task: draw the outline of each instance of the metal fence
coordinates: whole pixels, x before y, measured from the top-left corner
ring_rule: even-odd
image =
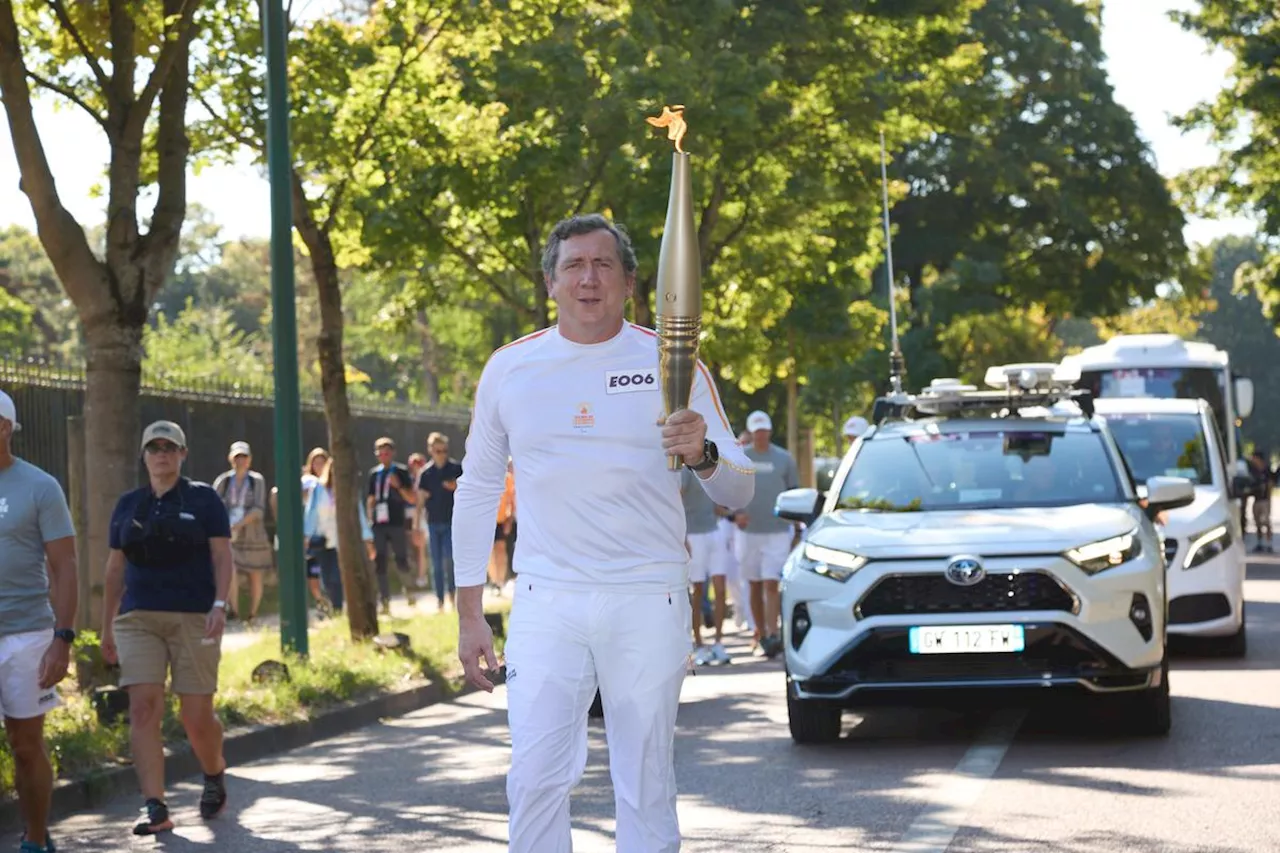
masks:
[[[139,402],[142,426],[161,418],[179,423],[187,434],[189,453],[185,473],[194,479],[209,482],[228,467],[227,454],[231,442],[241,440],[251,443],[254,469],[262,473],[270,485],[275,485],[274,402],[270,385],[234,384],[172,374],[160,376],[145,374]],[[0,357],[0,387],[13,397],[23,429],[15,436],[14,453],[54,475],[68,489],[68,417],[83,415],[85,378],[83,366],[56,364],[36,359],[18,360]],[[426,453],[426,437],[435,430],[449,436],[454,455],[460,455],[470,413],[459,406],[428,410],[400,402],[361,402],[352,404],[352,423],[360,464],[368,469],[377,464],[373,448],[378,437],[388,436],[396,442],[401,463],[414,451]],[[329,445],[322,398],[307,395],[302,401],[302,457],[313,447]],[[139,461],[138,483],[146,477]]]

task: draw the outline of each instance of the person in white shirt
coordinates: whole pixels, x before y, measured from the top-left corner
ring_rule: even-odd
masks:
[[[682,682],[689,667],[691,625],[681,472],[668,470],[667,454],[680,454],[714,503],[733,508],[746,506],[754,491],[754,470],[733,438],[709,372],[699,363],[689,408],[669,416],[663,426],[656,333],[625,321],[624,308],[634,289],[636,260],[626,234],[600,214],[569,218],[555,226],[543,254],[543,274],[558,311],[558,324],[502,347],[492,355],[480,377],[456,495],[453,525],[460,658],[470,683],[491,692],[498,664],[481,602],[496,516],[511,456],[520,510],[520,546],[515,553],[516,588],[505,650],[512,756],[508,782],[510,850],[519,853],[571,852],[569,800],[587,761],[587,715],[598,688],[603,698],[617,811],[618,850],[672,853],[680,848],[673,760],[675,722]]]

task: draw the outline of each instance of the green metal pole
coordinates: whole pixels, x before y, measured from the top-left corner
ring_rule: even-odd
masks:
[[[286,22],[282,0],[263,1],[263,32],[267,63],[267,141],[271,204],[271,267],[275,393],[276,480],[278,487],[278,524],[281,640],[283,651],[308,655],[306,587],[302,550],[301,467],[301,426],[297,356],[297,338],[292,237],[291,170],[286,54]]]

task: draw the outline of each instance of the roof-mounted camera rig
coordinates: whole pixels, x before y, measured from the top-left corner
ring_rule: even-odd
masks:
[[[984,379],[985,385],[994,390],[982,390],[954,379],[937,379],[918,394],[891,393],[876,401],[875,423],[879,424],[889,420],[910,420],[920,416],[1012,416],[1029,414],[1028,409],[1044,410],[1038,414],[1065,416],[1080,415],[1091,418],[1094,413],[1092,392],[1074,387],[1080,378],[1079,370],[1072,367],[1049,363],[1022,363],[989,367]]]

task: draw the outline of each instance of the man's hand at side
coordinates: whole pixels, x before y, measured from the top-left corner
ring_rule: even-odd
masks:
[[[483,662],[490,671],[496,670],[498,665],[493,643],[492,631],[485,619],[472,616],[459,616],[459,657],[464,667],[466,680],[473,685],[487,692],[493,692],[494,684],[485,676]]]
[[[68,673],[70,658],[70,644],[55,638],[42,657],[38,672],[38,680],[39,688],[43,690],[53,687],[62,681]]]

